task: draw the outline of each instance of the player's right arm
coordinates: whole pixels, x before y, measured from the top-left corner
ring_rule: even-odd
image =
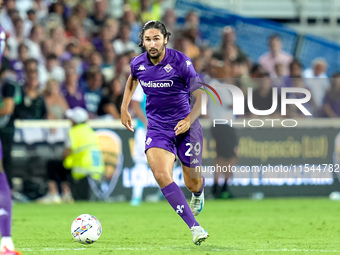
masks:
[[[134,132],[134,130],[132,126],[132,121],[131,116],[128,111],[128,107],[131,101],[132,96],[136,89],[138,85],[138,79],[136,78],[134,78],[130,75],[127,81],[124,93],[123,100],[121,108],[121,121],[124,126],[131,131]]]

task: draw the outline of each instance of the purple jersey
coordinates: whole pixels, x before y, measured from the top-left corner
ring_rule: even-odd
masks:
[[[148,128],[153,128],[160,129],[173,130],[177,123],[188,116],[190,112],[190,93],[201,86],[191,81],[199,78],[189,58],[182,53],[175,50],[166,48],[165,51],[165,57],[159,64],[155,65],[151,63],[147,56],[147,51],[132,59],[131,64],[131,76],[138,79],[147,97],[146,104],[146,113],[148,120]],[[191,128],[194,128],[199,125],[198,119],[192,124]]]

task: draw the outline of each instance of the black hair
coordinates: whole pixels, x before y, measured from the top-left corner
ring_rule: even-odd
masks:
[[[58,58],[56,54],[52,53],[48,53],[47,58],[46,56],[46,60],[57,60]]]
[[[143,46],[143,37],[146,30],[151,29],[156,29],[160,30],[161,34],[163,34],[165,40],[166,37],[169,41],[169,37],[171,36],[171,33],[167,31],[167,30],[163,22],[159,21],[156,21],[152,20],[147,22],[146,22],[143,27],[142,31],[139,33],[139,37],[140,41],[138,46],[141,47]]]
[[[294,65],[298,65],[302,70],[303,68],[302,63],[297,59],[293,59],[291,63],[290,62],[289,67],[290,71]]]
[[[27,15],[33,14],[37,14],[36,13],[35,9],[30,9],[27,11]]]

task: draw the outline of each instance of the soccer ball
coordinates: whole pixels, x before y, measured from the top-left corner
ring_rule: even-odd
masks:
[[[73,222],[71,226],[71,233],[75,241],[79,242],[83,244],[91,244],[98,240],[101,235],[102,231],[102,227],[100,222],[95,216],[87,214],[83,214],[79,216],[73,221]]]

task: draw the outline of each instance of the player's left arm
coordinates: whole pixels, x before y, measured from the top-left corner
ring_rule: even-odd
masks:
[[[178,135],[184,133],[189,129],[191,125],[202,113],[201,111],[202,107],[201,108],[202,101],[202,97],[205,93],[203,90],[199,89],[198,89],[193,92],[192,93],[196,100],[194,105],[189,115],[184,119],[179,121],[174,129],[175,130],[175,134]]]
[[[189,59],[187,59],[184,63],[184,65],[182,62],[181,70],[183,70],[183,78],[184,78],[187,85],[188,87],[189,85],[190,92],[195,98],[195,103],[192,108],[190,114],[184,119],[179,121],[174,129],[175,130],[175,134],[178,135],[186,132],[190,127],[193,122],[201,115],[202,96],[206,92],[199,88],[202,88],[202,86],[200,83],[200,79],[195,70],[193,66],[193,65]]]

